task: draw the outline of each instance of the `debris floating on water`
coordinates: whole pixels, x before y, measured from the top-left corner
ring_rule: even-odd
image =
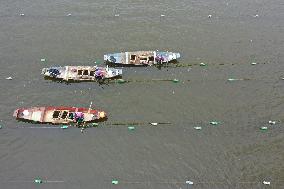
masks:
[[[20,16],[25,16],[25,14],[21,13]]]
[[[195,130],[201,130],[203,128],[201,127],[194,127]]]
[[[68,14],[67,15],[67,16],[71,16],[73,14],[70,13]]]
[[[270,181],[263,181],[263,184],[266,185],[270,185]]]
[[[257,14],[253,16],[256,18],[260,16]]]
[[[118,17],[120,16],[120,14],[116,14],[113,16]]]
[[[12,80],[14,78],[10,77],[7,77],[6,80]]]
[[[39,61],[44,62],[47,60],[43,58]]]
[[[80,131],[82,134],[84,130],[83,126]]]
[[[162,17],[165,17],[165,15],[163,14],[159,15]]]
[[[118,180],[112,180],[112,184],[117,185],[119,183]]]

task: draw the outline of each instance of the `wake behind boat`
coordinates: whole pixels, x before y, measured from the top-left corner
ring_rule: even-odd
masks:
[[[13,116],[20,120],[32,121],[42,123],[63,124],[74,123],[91,122],[97,120],[106,118],[106,113],[103,111],[95,110],[88,108],[66,107],[62,106],[56,107],[51,106],[49,107],[38,107],[24,108],[20,108],[15,110]]]
[[[180,58],[180,53],[169,52],[151,51],[137,51],[133,52],[125,52],[109,54],[104,55],[104,61],[107,63],[118,64],[127,65],[144,66],[156,64],[160,64],[174,61]]]
[[[93,81],[101,79],[109,79],[117,77],[122,75],[122,69],[118,69],[106,67],[92,66],[65,66],[61,67],[57,67],[43,68],[42,71],[42,75],[52,78],[57,79],[61,79],[67,81],[71,80],[76,81]]]

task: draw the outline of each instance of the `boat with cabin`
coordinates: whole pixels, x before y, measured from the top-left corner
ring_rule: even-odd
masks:
[[[109,68],[108,66],[104,67],[94,66],[65,66],[61,67],[55,67],[43,68],[42,70],[42,74],[43,76],[55,79],[60,79],[66,81],[72,80],[75,81],[94,81],[98,80],[109,79],[121,76],[122,74],[122,69]]]
[[[157,64],[161,64],[170,62],[177,61],[178,58],[180,58],[180,53],[171,52],[165,51],[135,51],[133,52],[125,52],[108,54],[104,55],[104,61],[108,64],[115,64],[128,65],[141,66],[145,66]]]
[[[108,116],[106,114],[104,111],[91,109],[92,108],[79,108],[75,107],[55,106],[49,106],[47,107],[40,107],[22,108],[16,109],[13,114],[14,117],[19,120],[27,121],[31,121],[41,123],[63,124],[74,123],[92,122],[97,120],[104,119]]]

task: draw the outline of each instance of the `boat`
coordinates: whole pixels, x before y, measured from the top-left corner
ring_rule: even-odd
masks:
[[[91,122],[102,119],[106,119],[107,116],[105,112],[103,111],[98,110],[94,110],[90,108],[82,108],[72,107],[58,106],[60,107],[53,106],[49,106],[47,107],[40,107],[22,108],[16,109],[13,114],[13,116],[17,118],[15,119],[26,121],[30,121],[42,123],[63,124],[74,123]]]
[[[103,79],[109,79],[121,76],[122,74],[122,69],[109,68],[108,66],[104,67],[94,66],[65,66],[61,67],[55,67],[43,68],[42,70],[42,74],[43,76],[55,79],[59,79],[67,81],[71,80],[76,81],[93,81]]]
[[[169,52],[151,51],[136,51],[132,52],[125,52],[109,54],[104,55],[104,60],[106,63],[117,64],[128,65],[145,66],[149,65],[166,63],[170,62],[175,61],[179,58],[180,58],[180,53]]]

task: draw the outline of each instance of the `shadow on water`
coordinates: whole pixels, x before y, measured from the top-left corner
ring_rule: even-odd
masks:
[[[144,64],[138,65],[130,64],[126,64],[114,63],[106,61],[105,64],[111,67],[151,67],[151,66],[155,67],[160,70],[163,68],[168,68],[169,66],[169,64],[177,64],[180,62],[177,60],[173,60],[171,61],[170,61],[166,63],[159,63],[151,65]]]
[[[20,118],[16,118],[16,119],[18,122],[22,122],[27,123],[40,125],[49,124],[54,126],[65,125],[71,125],[75,127],[79,127],[82,125],[78,125],[76,122],[62,123],[56,123],[46,122],[42,122],[30,120]],[[106,118],[102,118],[86,122],[83,123],[85,124],[99,123],[106,122],[108,119],[108,117],[104,117]]]
[[[46,76],[45,75],[44,79],[50,81],[60,83],[65,83],[63,84],[69,85],[73,83],[92,83],[94,82],[99,84],[100,85],[109,85],[111,80],[112,81],[118,79],[122,79],[122,76],[118,76],[108,79],[104,79],[88,80],[69,80],[67,81],[60,78],[54,78]]]

